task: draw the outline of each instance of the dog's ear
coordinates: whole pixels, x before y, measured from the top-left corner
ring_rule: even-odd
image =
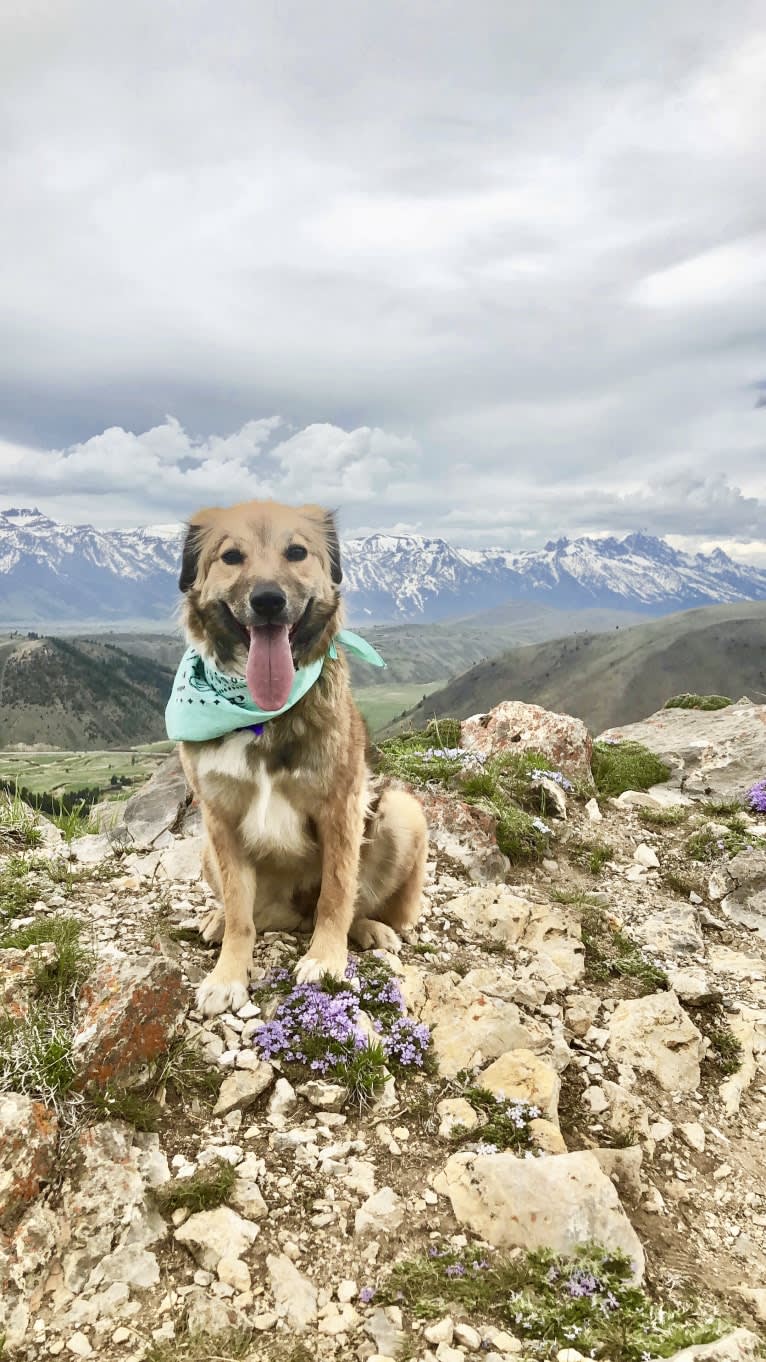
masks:
[[[338,534],[334,516],[330,511],[325,514],[325,532],[331,568],[331,579],[335,585],[339,585],[343,578]]]
[[[179,580],[180,592],[187,593],[196,579],[202,543],[202,525],[191,522],[188,527],[183,547],[181,569]]]

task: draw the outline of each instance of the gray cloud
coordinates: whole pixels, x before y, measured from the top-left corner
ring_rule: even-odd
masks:
[[[756,406],[765,380],[763,297],[766,280],[766,185],[762,176],[766,23],[758,3],[597,4],[403,1],[375,7],[344,0],[276,9],[233,0],[223,13],[202,0],[175,9],[140,0],[120,11],[88,0],[32,1],[5,24],[0,73],[3,307],[0,313],[0,484],[14,495],[78,519],[123,523],[187,514],[197,503],[263,493],[340,503],[347,530],[412,526],[465,542],[527,544],[564,532],[647,529],[702,543],[715,538],[751,557],[766,552],[766,412]]]

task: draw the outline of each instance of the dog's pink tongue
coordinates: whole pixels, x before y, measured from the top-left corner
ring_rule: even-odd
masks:
[[[295,670],[286,626],[264,626],[250,629],[250,642],[246,670],[246,678],[248,689],[253,700],[262,710],[273,711],[281,709],[288,700],[294,679]]]

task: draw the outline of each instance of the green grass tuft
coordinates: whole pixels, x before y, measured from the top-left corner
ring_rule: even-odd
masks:
[[[248,1329],[213,1334],[184,1331],[180,1336],[169,1342],[151,1343],[142,1355],[145,1362],[238,1362],[250,1353],[257,1335]],[[286,1353],[284,1362],[291,1362]]]
[[[733,704],[732,698],[718,695],[701,695],[693,693],[682,693],[667,700],[664,705],[665,709],[679,708],[706,711],[713,711],[728,707]]]
[[[595,742],[591,766],[597,791],[602,797],[617,796],[627,790],[645,790],[656,784],[667,781],[671,769],[646,747],[636,742],[626,740],[617,743]]]
[[[582,911],[581,922],[582,941],[585,948],[586,980],[604,982],[612,978],[630,979],[637,983],[641,995],[666,990],[669,986],[667,976],[661,968],[647,959],[638,945],[622,932],[611,929],[602,912],[592,905],[586,905]]]
[[[615,854],[614,847],[610,844],[595,840],[572,838],[566,844],[566,851],[573,862],[587,869],[596,876]]]
[[[638,815],[639,819],[645,826],[674,827],[684,822],[689,818],[690,808],[683,806],[657,809],[645,808],[638,808]]]
[[[41,839],[34,810],[22,800],[17,790],[13,792],[0,789],[0,852],[10,852],[36,847]]]
[[[233,1187],[236,1179],[236,1170],[227,1160],[218,1159],[202,1167],[190,1177],[171,1181],[154,1189],[154,1196],[161,1210],[168,1213],[180,1208],[195,1212],[214,1209],[225,1202]]]
[[[695,893],[704,898],[705,888],[701,879],[677,870],[663,869],[661,875],[663,882],[669,889],[688,900],[691,893]]]
[[[69,917],[45,917],[23,927],[7,931],[0,938],[0,949],[13,948],[23,950],[45,943],[52,943],[56,949],[56,956],[51,962],[41,959],[35,971],[33,988],[35,996],[59,1004],[72,997],[78,986],[87,976],[93,964],[93,954],[81,943],[82,925],[77,919]]]
[[[742,1065],[743,1053],[741,1044],[730,1028],[722,1027],[707,1031],[712,1048],[712,1056],[723,1076],[729,1076],[737,1072]]]
[[[0,924],[17,917],[24,916],[28,908],[40,898],[40,891],[28,880],[29,863],[26,857],[18,855],[10,856],[0,870]]]
[[[712,819],[725,822],[729,818],[740,819],[743,813],[743,805],[739,800],[732,798],[720,800],[709,800],[701,803],[700,810]]]
[[[332,1076],[337,1082],[346,1086],[349,1093],[349,1101],[361,1109],[369,1105],[373,1098],[382,1091],[388,1076],[387,1062],[382,1046],[379,1042],[371,1042],[363,1049],[355,1052],[346,1060],[341,1061],[335,1066]]]
[[[15,1091],[38,1097],[47,1104],[59,1108],[63,1099],[70,1093],[75,1074],[69,1018],[46,1005],[30,1008],[25,1018],[17,1019],[6,1016],[0,1017],[0,1091]]]
[[[208,1063],[195,1044],[182,1034],[172,1040],[166,1054],[158,1060],[145,1089],[152,1095],[166,1089],[181,1101],[199,1100],[208,1103],[217,1098],[224,1075],[218,1067]]]
[[[534,1150],[535,1146],[530,1130],[530,1122],[541,1115],[538,1109],[525,1102],[496,1098],[492,1092],[479,1086],[465,1088],[460,1095],[467,1100],[481,1119],[479,1126],[472,1129],[462,1125],[456,1125],[450,1135],[450,1141],[455,1144],[478,1143],[495,1146],[499,1150],[513,1150],[519,1152]]]
[[[121,1120],[143,1132],[156,1132],[160,1125],[163,1109],[159,1102],[153,1097],[107,1085],[106,1089],[102,1092],[91,1091],[88,1095],[89,1106],[104,1120]]]
[[[744,850],[766,848],[766,839],[748,834],[743,823],[732,825],[731,818],[727,827],[719,830],[708,827],[692,834],[687,840],[685,846],[686,853],[692,861],[708,862],[724,857],[732,858]]]
[[[61,832],[66,842],[70,843],[74,838],[87,834],[93,831],[90,821],[90,806],[84,799],[69,808],[64,800],[60,797],[58,809],[47,815],[49,821],[55,825]]]
[[[549,1355],[562,1348],[575,1346],[585,1356],[610,1358],[610,1362],[638,1362],[647,1357],[668,1357],[684,1347],[717,1339],[732,1326],[718,1317],[705,1318],[693,1300],[678,1306],[653,1302],[644,1290],[632,1283],[632,1264],[626,1255],[594,1245],[583,1245],[569,1260],[542,1250],[514,1257],[470,1244],[462,1249],[431,1250],[436,1255],[397,1262],[377,1295],[382,1303],[400,1303],[419,1319],[435,1319],[447,1313],[463,1312],[470,1318],[487,1319],[536,1344],[534,1356]]]

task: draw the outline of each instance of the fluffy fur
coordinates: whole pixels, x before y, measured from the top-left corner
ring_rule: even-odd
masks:
[[[220,902],[202,929],[207,939],[222,941],[219,962],[198,989],[198,1005],[208,1016],[241,1006],[246,1000],[256,930],[313,928],[310,944],[296,971],[298,981],[314,981],[327,972],[340,979],[346,969],[348,935],[361,947],[399,948],[399,934],[412,929],[420,912],[427,847],[427,831],[422,808],[412,796],[372,779],[366,758],[367,733],[350,693],[345,659],[327,659],[319,679],[303,699],[281,717],[268,721],[261,736],[242,730],[211,741],[180,744],[183,767],[202,808],[206,837],[203,869]],[[253,590],[275,583],[285,593],[292,654],[297,667],[324,655],[341,625],[339,587],[342,575],[337,534],[331,515],[315,506],[295,508],[255,500],[228,509],[212,508],[194,516],[188,530],[180,579],[187,637],[221,672],[245,674]],[[296,545],[307,554],[294,562]]]

